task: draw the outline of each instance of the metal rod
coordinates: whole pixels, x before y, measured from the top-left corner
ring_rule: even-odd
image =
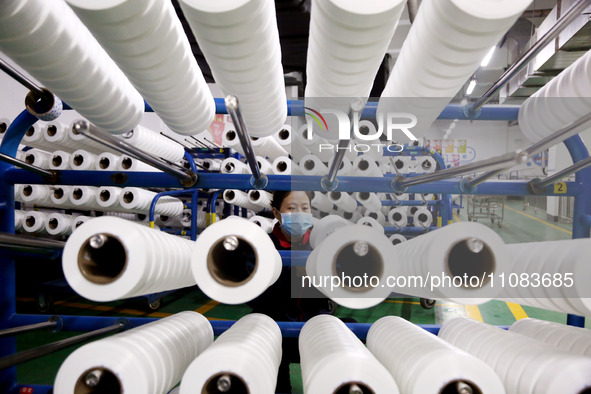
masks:
[[[350,126],[349,139],[343,140],[339,140],[337,152],[332,162],[327,176],[324,180],[324,184],[329,190],[333,185],[339,169],[344,158],[348,147],[349,146],[351,137],[355,123],[354,119],[359,116],[364,106],[364,102],[360,99],[354,99],[350,104],[349,112]]]
[[[464,188],[467,190],[471,189],[487,180],[496,176],[502,173],[506,168],[502,168],[504,169],[500,169],[486,172],[481,175],[474,178],[469,178],[465,180],[462,186]]]
[[[491,88],[471,106],[469,108],[468,112],[475,113],[483,107],[497,93],[538,54],[559,35],[561,31],[571,23],[574,19],[580,15],[585,8],[591,4],[591,0],[579,0],[576,4],[571,7],[544,35],[515,63],[510,67],[507,70]]]
[[[0,369],[8,368],[27,361],[35,359],[54,352],[58,350],[63,349],[96,337],[120,331],[127,325],[123,322],[119,322],[119,323],[86,333],[62,340],[50,343],[36,348],[30,349],[14,354],[0,358]]]
[[[73,125],[74,131],[119,152],[130,156],[136,159],[146,163],[166,173],[174,176],[185,182],[196,182],[196,174],[192,174],[176,168],[166,163],[135,147],[128,144],[124,141],[115,137],[84,120],[80,120]]]
[[[530,157],[539,153],[581,132],[580,127],[591,121],[591,112],[583,117],[570,123],[561,129],[528,147],[525,151]]]
[[[444,169],[433,173],[416,176],[411,178],[401,179],[399,178],[395,179],[396,186],[402,188],[450,178],[475,172],[501,169],[515,165],[524,163],[528,159],[526,152],[522,151],[517,151],[466,165]]]
[[[260,170],[255,159],[255,155],[245,123],[239,106],[239,102],[237,96],[230,95],[225,98],[225,104],[235,126],[241,145],[246,157],[247,162],[256,181],[262,177]]]
[[[22,85],[28,89],[43,97],[48,93],[45,91],[35,83],[28,78],[13,67],[0,58],[0,69]]]
[[[51,171],[43,169],[39,167],[32,165],[3,153],[0,153],[0,160],[7,162],[16,166],[32,172],[42,176],[50,177],[54,177],[55,173]]]
[[[540,180],[534,180],[530,181],[530,185],[532,186],[534,190],[544,188],[560,180],[581,170],[586,168],[591,167],[591,156],[570,166],[562,170],[557,173]]]
[[[0,337],[6,336],[10,336],[38,330],[46,329],[50,329],[58,327],[59,323],[59,318],[53,317],[48,320],[49,321],[27,325],[9,328],[8,329],[0,330]]]
[[[420,0],[408,0],[407,3],[409,18],[410,23],[413,24],[418,12],[420,4]]]
[[[8,248],[22,251],[38,253],[51,251],[49,252],[61,251],[65,246],[65,242],[55,240],[36,238],[28,236],[5,233],[0,233],[0,247]]]

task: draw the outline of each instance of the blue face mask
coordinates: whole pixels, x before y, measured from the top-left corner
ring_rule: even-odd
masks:
[[[281,213],[282,223],[282,228],[289,234],[293,236],[302,236],[307,230],[313,226],[313,217],[310,213],[304,212],[287,212],[285,213]]]

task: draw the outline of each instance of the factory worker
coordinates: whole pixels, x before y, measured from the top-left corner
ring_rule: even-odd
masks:
[[[312,195],[310,192],[298,191],[277,191],[273,193],[272,207],[274,217],[278,220],[270,236],[278,250],[287,250],[291,249],[302,250],[310,250],[309,240],[311,229],[313,225],[313,217],[311,211],[311,201]]]

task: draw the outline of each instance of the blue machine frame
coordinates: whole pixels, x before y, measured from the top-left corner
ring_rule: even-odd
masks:
[[[124,183],[116,183],[115,172],[60,171],[60,185],[120,186],[181,188],[178,179],[164,173],[151,173],[129,172]],[[0,329],[47,321],[47,315],[17,314],[15,292],[15,263],[13,255],[3,254],[0,258]],[[0,162],[0,231],[14,234],[14,183],[46,184],[42,177],[28,171],[16,168],[4,162]],[[574,182],[567,182],[567,195],[575,197],[573,229],[573,238],[586,238],[590,236],[591,216],[591,167],[577,173]],[[218,174],[199,172],[199,179],[193,189],[225,189],[229,188],[246,190],[252,188],[250,175]],[[0,146],[0,152],[14,157],[24,134],[38,119],[24,110],[10,126]],[[350,192],[392,192],[392,177],[378,178],[340,177],[336,190]],[[270,175],[267,190],[308,190],[322,191],[321,177],[289,176]],[[495,182],[488,181],[479,185],[471,194],[502,195],[522,196],[531,194],[525,181]],[[121,319],[114,317],[72,316],[61,316],[64,331],[90,331],[108,326]],[[461,192],[458,180],[450,179],[409,187],[407,193],[467,194]],[[53,386],[28,385],[23,386],[16,383],[16,367],[0,370],[0,392],[18,392],[21,387],[32,387],[35,393],[48,393]],[[478,120],[497,120],[512,121],[517,120],[519,106],[486,106],[476,115]],[[589,152],[579,136],[574,136],[564,142],[574,162],[589,158]],[[466,116],[464,107],[450,104],[440,115],[439,119],[473,119]],[[0,340],[0,357],[16,353],[16,338],[3,336]],[[303,323],[278,322],[284,336],[291,337],[298,335]],[[303,115],[303,101],[288,101],[288,115]],[[360,338],[366,337],[370,324],[348,324],[349,328]],[[230,327],[234,321],[210,321],[217,336]],[[307,255],[292,255],[283,253],[284,264],[300,265]],[[156,320],[150,318],[127,318],[132,328]],[[569,325],[584,326],[584,317],[569,315],[567,321]],[[375,115],[377,103],[369,102],[363,114],[366,118]],[[216,113],[221,114],[227,113],[223,99],[216,99]],[[438,325],[420,325],[426,330],[435,334],[440,330]],[[450,217],[452,205],[443,203],[444,217]],[[549,186],[540,195],[554,195],[553,187]],[[211,213],[211,199],[208,209]],[[152,110],[146,105],[146,111]]]

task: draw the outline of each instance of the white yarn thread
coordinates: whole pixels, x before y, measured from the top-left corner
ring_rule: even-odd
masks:
[[[399,393],[396,383],[390,374],[342,321],[332,315],[319,315],[308,320],[301,330],[299,338],[299,348],[301,363],[303,385],[305,393],[335,393],[339,387],[346,387],[354,384],[365,386],[366,392],[395,394]]]
[[[400,234],[394,234],[389,237],[389,239],[393,245],[398,245],[398,244],[406,241],[407,239],[406,237]]]
[[[37,167],[46,169],[49,168],[49,161],[50,153],[37,149],[31,149],[25,152],[24,161],[29,164],[33,165]]]
[[[250,190],[248,193],[248,197],[250,201],[262,208],[264,210],[272,210],[271,204],[273,196],[272,194],[263,190]]]
[[[281,54],[274,2],[269,0],[261,0],[226,2],[221,7],[208,1],[198,0],[183,0],[179,3],[202,52],[211,68],[214,79],[224,95],[234,94],[238,99],[251,136],[260,137],[269,136],[282,128],[287,115],[286,99]],[[263,101],[265,106],[261,107]]]
[[[385,226],[386,222],[386,218],[384,214],[379,210],[376,211],[372,211],[368,209],[363,216],[367,217],[372,218],[378,222],[382,227]]]
[[[51,203],[55,206],[60,208],[65,209],[72,207],[74,207],[74,205],[70,203],[69,197],[74,186],[57,185],[50,187],[50,197]]]
[[[126,187],[121,192],[119,199],[119,204],[125,209],[131,212],[147,214],[149,213],[151,203],[157,193],[140,188],[132,187]],[[164,196],[159,198],[155,206],[155,214],[171,216],[179,216],[183,213],[184,206],[183,202],[178,198],[170,196]]]
[[[77,150],[71,154],[70,159],[69,166],[74,170],[83,170],[90,171],[94,170],[96,166],[97,156],[94,154],[84,150]]]
[[[304,175],[317,176],[322,176],[328,174],[328,167],[316,156],[311,154],[305,156],[300,160],[299,165],[300,170]]]
[[[98,188],[91,186],[74,186],[70,191],[69,197],[69,201],[71,204],[79,209],[90,210],[96,209],[100,209],[100,207],[96,201],[97,192]]]
[[[69,165],[70,157],[70,153],[63,151],[59,150],[53,152],[50,156],[49,169],[60,170],[67,170],[71,169]]]
[[[26,214],[26,212],[21,210],[16,210],[14,211],[15,223],[15,231],[19,231],[23,230],[23,225]]]
[[[339,208],[347,212],[353,212],[357,210],[357,203],[355,199],[345,192],[341,192],[335,191],[336,192],[331,192],[327,195],[330,201]]]
[[[433,217],[431,211],[424,207],[420,207],[422,208],[417,209],[413,215],[413,223],[415,227],[429,228],[431,225],[433,221]]]
[[[92,217],[80,215],[75,217],[72,224],[72,232],[74,231],[83,224],[92,219],[94,219]]]
[[[316,222],[310,233],[310,246],[314,249],[320,245],[321,245],[324,240],[338,229],[352,224],[341,216],[333,215],[328,215]]]
[[[59,149],[55,144],[49,143],[45,141],[43,136],[44,126],[41,122],[37,122],[29,127],[22,139],[22,144],[35,148],[43,150],[48,151]]]
[[[56,121],[48,123],[43,130],[43,137],[47,144],[61,150],[71,153],[77,150],[82,149],[95,154],[98,154],[105,151],[114,152],[110,149],[96,142],[81,134],[76,134],[72,128],[73,124],[80,119],[77,120],[67,125]]]
[[[227,203],[258,212],[264,209],[259,205],[252,202],[248,196],[248,194],[240,190],[234,189],[230,189],[223,192],[223,200]]]
[[[195,284],[191,272],[190,261],[194,242],[168,234],[139,224],[115,217],[103,216],[88,221],[75,230],[67,241],[63,254],[63,270],[68,283],[79,295],[94,301],[110,301],[169,290],[187,287]],[[97,242],[99,247],[94,249],[92,244]]]
[[[10,127],[11,123],[10,119],[6,118],[0,118],[0,141],[2,140],[5,134],[9,127]]]
[[[382,172],[376,163],[372,158],[366,157],[362,155],[357,157],[353,162],[353,175],[357,176],[368,177],[384,177]]]
[[[141,161],[126,155],[122,155],[117,165],[117,171],[125,171],[146,172],[161,172],[161,171]]]
[[[570,326],[564,324],[531,318],[525,318],[515,322],[509,327],[509,331],[515,333],[523,335],[538,340],[561,350],[567,351],[573,354],[591,356],[591,331],[585,328]]]
[[[388,316],[380,319],[371,326],[367,336],[367,347],[373,354],[390,372],[400,387],[401,392],[411,394],[434,393],[441,393],[448,389],[452,389],[460,383],[471,388],[473,392],[484,393],[504,393],[503,383],[490,367],[482,361],[419,327],[398,316]],[[431,364],[433,368],[424,368]]]
[[[273,135],[273,136],[282,147],[293,157],[296,162],[299,162],[302,157],[306,155],[310,154],[310,150],[292,133],[292,129],[290,124],[285,124],[277,133]]]
[[[125,209],[121,206],[120,199],[121,193],[123,189],[116,187],[103,187],[98,188],[96,195],[96,203],[101,209],[110,210],[121,210]]]
[[[255,152],[258,156],[267,157],[272,161],[273,161],[279,157],[286,156],[289,154],[277,141],[273,136],[272,136],[258,138],[256,137],[251,137],[251,144]]]
[[[221,162],[223,162],[219,159],[211,159],[207,158],[209,159],[204,159],[202,165],[206,170],[210,171],[219,172],[221,167]]]
[[[95,165],[95,169],[101,171],[99,170],[106,171],[115,171],[118,169],[118,165],[120,160],[120,156],[109,152],[103,152],[97,156],[97,159]]]
[[[394,226],[400,228],[406,227],[408,222],[407,211],[401,207],[397,207],[390,210],[388,214],[388,222]]]
[[[0,8],[0,50],[26,70],[45,87],[66,102],[84,117],[94,124],[110,132],[119,133],[130,130],[139,123],[144,109],[143,99],[64,1],[50,2],[42,0],[28,0],[15,3],[4,3]]]
[[[213,343],[213,330],[208,320],[200,314],[190,311],[185,311],[88,344],[76,350],[64,361],[57,374],[54,387],[56,394],[76,392],[77,382],[84,381],[86,374],[94,369],[102,371],[102,381],[108,376],[113,377],[118,383],[118,390],[113,388],[111,392],[118,391],[135,394],[159,394],[168,392],[181,378],[184,372],[194,359]],[[106,386],[105,392],[110,390]]]
[[[104,211],[104,216],[109,216],[116,217],[127,220],[131,221],[135,221],[136,219],[136,214],[132,213],[122,212],[106,211],[105,213]]]
[[[385,231],[384,226],[380,224],[377,220],[372,217],[366,216],[363,217],[357,220],[356,224],[362,226],[366,226],[374,229],[377,230],[383,234]]]
[[[463,317],[456,317],[443,323],[438,335],[441,338],[480,359],[492,367],[503,382],[507,393],[531,394],[536,393],[567,393],[578,394],[589,388],[591,384],[591,359],[561,351],[530,338]]]
[[[260,227],[267,233],[271,233],[273,229],[275,221],[274,219],[270,219],[262,216],[255,215],[248,219],[249,221],[254,223],[258,225]]]
[[[333,208],[333,204],[331,200],[323,193],[315,191],[313,192],[314,196],[312,199],[311,204],[312,208],[314,208],[324,212],[330,212]]]
[[[282,341],[281,332],[274,320],[264,314],[252,313],[241,318],[217,338],[215,342],[210,346],[190,364],[183,376],[180,393],[211,392],[206,388],[217,384],[219,378],[224,375],[230,377],[233,382],[231,390],[239,391],[242,387],[245,392],[252,393],[271,394],[275,392],[278,370],[282,355]]]
[[[19,193],[16,197],[17,200],[25,203],[44,206],[51,202],[51,190],[49,185],[45,185],[26,184],[28,185],[22,185],[19,189]]]
[[[373,211],[377,211],[382,208],[382,204],[380,199],[376,193],[364,192],[358,192],[354,194],[357,201],[358,201],[369,210]]]
[[[184,158],[185,151],[183,146],[155,131],[143,126],[139,125],[132,130],[122,135],[123,140],[127,143],[156,157],[164,159],[174,163],[179,162]]]
[[[74,218],[73,216],[59,213],[52,213],[47,217],[47,221],[45,227],[46,232],[52,235],[67,235],[71,234]]]
[[[272,162],[273,173],[276,175],[302,175],[298,165],[292,161],[289,157],[285,156],[280,156]]]
[[[246,174],[250,173],[250,169],[246,164],[235,158],[231,157],[222,161],[220,165],[220,173],[239,174]]]
[[[273,168],[272,164],[268,160],[263,157],[259,156],[255,156],[256,162],[262,174],[272,174],[273,172]]]
[[[43,212],[37,211],[27,211],[23,223],[23,228],[25,232],[32,233],[36,233],[41,234],[46,233],[47,214]]]
[[[243,156],[246,156],[242,148],[238,135],[236,131],[232,129],[233,130],[228,130],[223,133],[222,140],[222,146],[230,148]]]

